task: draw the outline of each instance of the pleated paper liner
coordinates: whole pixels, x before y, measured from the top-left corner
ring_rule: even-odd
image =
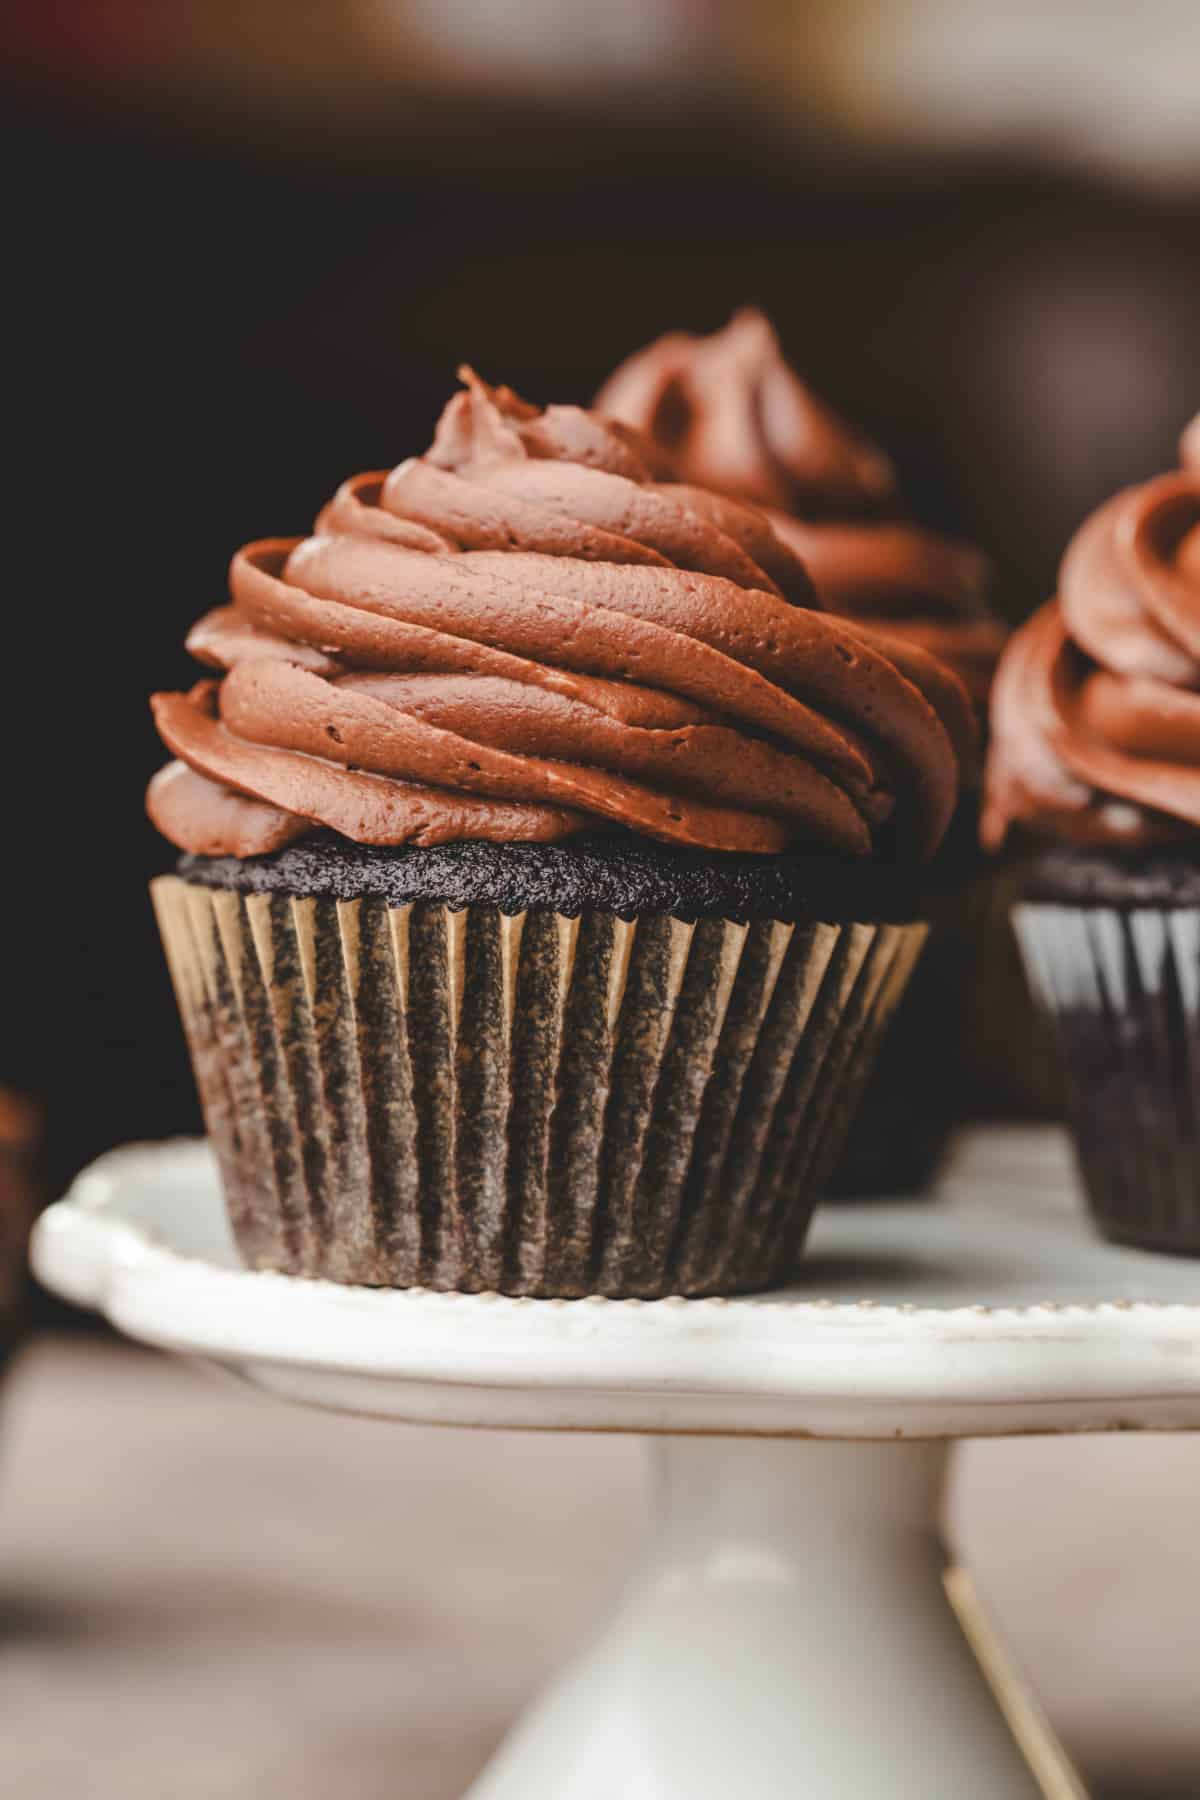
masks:
[[[1013,930],[1012,909],[1027,875],[1023,860],[1006,856],[926,894],[923,906],[930,929],[926,947],[883,1045],[850,1134],[825,1196],[829,1199],[912,1198],[929,1190],[956,1127],[965,1120],[989,1116],[1062,1117],[1064,1085],[1052,1028],[1031,998]]]
[[[982,873],[936,891],[927,897],[928,941],[918,967],[882,1045],[852,1131],[830,1176],[828,1199],[903,1198],[922,1193],[933,1179],[965,1101],[964,1024],[972,981],[983,950],[989,907],[990,876]]]
[[[883,1030],[922,946],[923,925],[686,922],[656,914],[627,923],[609,912],[504,914],[490,907],[250,895],[201,887],[172,876],[153,883],[154,900],[237,1240],[249,1265],[351,1283],[566,1297],[724,1294],[767,1287],[793,1272],[818,1190],[838,1149]]]
[[[1035,1000],[1052,1019],[1064,1066],[1068,1117],[1090,1206],[1100,1229],[1110,1238],[1153,1249],[1200,1254],[1200,912],[1193,908],[1127,910],[1037,903],[1018,906],[1013,917]]]

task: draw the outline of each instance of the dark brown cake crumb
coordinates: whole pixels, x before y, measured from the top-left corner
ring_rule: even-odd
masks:
[[[709,916],[742,922],[758,919],[904,922],[917,915],[919,871],[803,849],[772,857],[688,851],[617,834],[576,839],[568,844],[502,844],[470,842],[427,848],[367,848],[325,832],[269,855],[244,859],[183,856],[176,872],[189,883],[253,893],[272,892],[343,899],[371,896],[396,906],[414,901],[440,901],[455,909],[487,903],[507,913],[546,909],[570,916],[595,908],[626,918],[661,912],[689,921]]]
[[[1129,850],[1058,847],[1043,852],[1031,863],[1021,896],[1029,902],[1128,909],[1143,907],[1174,908],[1200,905],[1200,843],[1192,841],[1150,852],[1143,847]]]

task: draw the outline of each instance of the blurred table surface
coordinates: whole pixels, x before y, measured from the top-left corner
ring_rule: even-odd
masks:
[[[0,1469],[0,1792],[14,1800],[259,1800],[281,1794],[292,1800],[456,1800],[536,1687],[599,1615],[635,1544],[643,1512],[643,1474],[637,1441],[393,1427],[274,1404],[207,1373],[100,1339],[47,1337],[23,1353],[8,1386]],[[951,1501],[950,1532],[1072,1751],[1105,1800],[1200,1794],[1200,1436],[989,1442],[962,1451]]]

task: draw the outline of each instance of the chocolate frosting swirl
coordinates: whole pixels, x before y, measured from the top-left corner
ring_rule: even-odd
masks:
[[[1076,844],[1141,845],[1188,835],[1200,822],[1200,545],[1200,423],[1197,419],[1184,435],[1182,469],[1121,492],[1087,520],[1070,544],[1062,563],[1058,595],[1036,613],[1011,639],[995,681],[982,833],[986,846],[999,847],[1014,824]]]
[[[767,318],[747,308],[711,337],[671,332],[625,362],[599,392],[595,404],[599,412],[644,430],[670,455],[683,478],[766,508],[778,534],[802,558],[824,604],[837,613],[876,621],[951,664],[982,709],[1005,633],[985,609],[988,566],[977,550],[924,529],[906,518],[894,468],[884,454],[815,397],[787,364]]]
[[[955,807],[960,764],[972,755],[972,723],[962,687],[926,653],[820,612],[803,567],[758,511],[687,484],[661,482],[661,456],[634,431],[574,407],[535,408],[465,372],[426,456],[346,482],[303,541],[267,539],[241,549],[231,563],[230,602],[202,619],[188,638],[192,653],[220,673],[186,692],[153,696],[157,729],[176,759],[153,780],[147,802],[154,822],[181,849],[204,855],[271,852],[321,826],[366,845],[431,845],[458,840],[553,841],[609,823],[664,843],[768,854],[805,841],[863,855],[879,840],[911,856],[932,854]]]

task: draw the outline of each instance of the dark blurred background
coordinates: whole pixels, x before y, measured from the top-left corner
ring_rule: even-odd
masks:
[[[221,597],[228,555],[248,536],[302,532],[343,475],[423,449],[461,359],[539,399],[584,399],[622,356],[668,326],[715,327],[745,300],[767,309],[800,371],[894,451],[922,510],[977,535],[999,562],[1003,605],[1016,617],[1046,595],[1063,541],[1083,512],[1116,485],[1168,464],[1178,430],[1200,400],[1200,124],[1155,96],[1147,74],[1200,47],[1185,18],[1125,75],[1139,128],[1116,129],[1108,85],[1128,49],[1096,50],[1096,8],[993,9],[930,4],[748,4],[671,0],[590,8],[493,0],[265,0],[153,5],[144,0],[75,1],[7,16],[2,151],[8,175],[8,584],[17,633],[5,704],[14,776],[6,896],[10,978],[0,1045],[0,1076],[46,1099],[50,1188],[107,1144],[193,1128],[197,1115],[144,889],[168,855],[142,818],[141,791],[161,757],[146,711],[149,690],[187,681],[186,626]]]
[[[541,400],[586,399],[619,359],[667,327],[715,328],[745,301],[767,309],[798,369],[894,453],[920,511],[978,537],[997,561],[1001,605],[1015,619],[1047,595],[1066,536],[1116,486],[1170,465],[1178,432],[1200,402],[1200,9],[1163,0],[1015,0],[1001,7],[960,0],[338,0],[12,0],[0,14],[0,153],[6,173],[5,255],[8,641],[4,1008],[0,1008],[0,1080],[36,1095],[46,1109],[46,1188],[55,1193],[83,1162],[113,1143],[195,1129],[199,1119],[145,889],[170,854],[144,821],[141,792],[163,757],[150,726],[147,694],[190,679],[181,643],[190,621],[221,598],[228,556],[247,537],[302,532],[344,475],[422,450],[461,359]],[[1200,1793],[1195,1686],[1158,1644],[1171,1574],[1150,1594],[1117,1555],[1116,1511],[1071,1566],[1069,1594],[1013,1563],[1013,1600],[1079,1750],[1131,1800]],[[1072,1685],[1050,1617],[1089,1618],[1104,1619]],[[1047,1568],[1064,1570],[1073,1513],[1063,1500]],[[1158,1519],[1188,1471],[1161,1467]],[[47,1492],[61,1486],[59,1446],[47,1443]]]

